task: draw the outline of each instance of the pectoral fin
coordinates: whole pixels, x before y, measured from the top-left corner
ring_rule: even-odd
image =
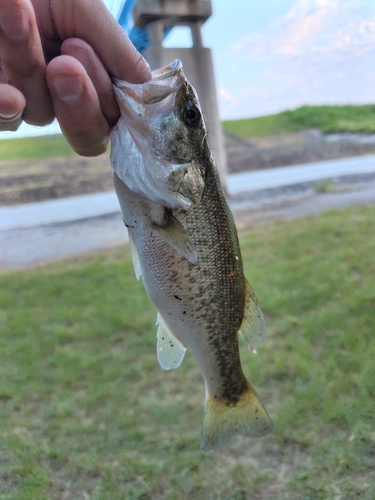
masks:
[[[243,320],[239,330],[247,345],[252,352],[256,353],[257,346],[262,344],[264,341],[266,333],[266,325],[265,320],[257,299],[247,280],[245,280],[245,303]]]
[[[183,226],[173,215],[169,215],[168,219],[166,224],[156,226],[160,231],[167,243],[172,246],[175,250],[184,256],[187,260],[193,264],[197,263],[198,259],[198,255],[196,250],[186,230]]]
[[[156,324],[158,325],[157,338],[157,354],[159,363],[162,369],[167,370],[178,368],[182,362],[187,348],[181,344],[172,333],[167,326],[158,312]]]

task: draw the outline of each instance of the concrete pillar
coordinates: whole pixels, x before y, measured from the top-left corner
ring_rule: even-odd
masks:
[[[201,25],[212,15],[212,6],[210,0],[137,0],[133,12],[135,26],[140,29],[147,30],[149,42],[149,47],[142,52],[153,70],[167,65],[177,58],[181,60],[184,68],[185,75],[197,91],[207,127],[209,142],[219,170],[224,188],[226,183],[227,163],[222,130],[218,112],[216,88],[211,50],[203,46],[201,31]],[[192,48],[164,48],[162,44],[165,28],[170,28],[176,26],[190,26],[193,43]]]
[[[156,48],[162,49],[163,45],[164,31],[163,21],[152,21],[154,22],[150,22],[147,26],[147,31],[150,45]]]
[[[203,47],[202,35],[201,34],[201,27],[202,23],[198,21],[190,25],[192,37],[193,47]]]

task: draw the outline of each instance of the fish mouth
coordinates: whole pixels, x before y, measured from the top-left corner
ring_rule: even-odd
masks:
[[[167,79],[175,75],[178,71],[182,69],[182,64],[180,60],[176,59],[173,61],[168,65],[162,68],[157,69],[152,72],[152,79]]]
[[[154,117],[173,109],[177,92],[185,82],[186,79],[182,68],[182,64],[179,59],[175,59],[172,63],[162,68],[152,72],[152,79],[142,84],[136,84],[127,82],[114,77],[112,79],[115,96],[128,130],[139,150],[142,151],[142,146],[148,139],[151,144],[153,138],[149,126]]]
[[[183,84],[185,80],[185,76],[183,72],[181,60],[175,59],[172,63],[162,68],[156,70],[152,72],[152,79],[142,84],[133,84],[113,77],[112,82],[114,86],[116,96],[119,98],[119,95],[116,89],[120,89],[125,94],[139,104],[155,104],[163,101],[172,94],[176,93]]]

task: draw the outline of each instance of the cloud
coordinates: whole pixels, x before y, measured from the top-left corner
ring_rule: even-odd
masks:
[[[219,89],[218,90],[218,94],[221,99],[226,102],[231,103],[236,103],[237,101],[237,99],[226,90],[227,89],[221,88]]]
[[[282,93],[282,91],[277,92],[273,91],[269,92],[264,89],[251,86],[241,86],[235,93],[231,93],[226,89],[222,88],[218,89],[218,97],[220,112],[220,116],[224,119],[240,118],[242,117],[257,116],[264,114],[272,113],[275,108],[275,101],[279,100]]]
[[[298,0],[294,7],[282,18],[277,21],[265,34],[256,33],[242,38],[233,48],[233,54],[240,55],[248,60],[267,59],[278,56],[292,57],[317,53],[330,54],[343,51],[356,52],[360,50],[370,50],[375,42],[375,12],[366,12],[366,4],[370,5],[368,0]]]
[[[375,94],[375,7],[370,0],[297,0],[293,7],[263,33],[256,33],[242,38],[231,49],[233,64],[239,66],[245,78],[235,93],[235,100],[230,111],[228,101],[224,108],[226,115],[242,113],[239,104],[235,110],[235,102],[250,100],[253,109],[275,109],[279,101],[279,109],[303,104],[324,103],[373,102]]]
[[[339,0],[300,0],[296,5],[285,17],[279,24],[279,29],[276,38],[270,41],[278,53],[292,56],[301,54],[309,45],[313,41],[325,30],[332,19],[337,15]]]

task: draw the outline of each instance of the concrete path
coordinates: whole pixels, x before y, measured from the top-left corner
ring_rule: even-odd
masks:
[[[124,226],[120,213],[106,215],[75,221],[32,227],[18,228],[0,232],[0,269],[15,268],[64,258],[102,249],[110,248],[128,241],[126,228]]]
[[[31,203],[7,207],[0,207],[0,231],[18,228],[32,227],[79,220],[83,219],[92,218],[119,212],[119,206],[117,198],[113,190],[108,192],[97,193]]]
[[[349,158],[344,159],[324,161],[314,163],[297,165],[289,167],[282,167],[252,172],[241,173],[228,176],[228,191],[233,195],[242,192],[254,191],[308,182],[312,182],[317,181],[352,175],[375,173],[375,155]]]
[[[232,207],[237,226],[239,227],[251,224],[263,223],[277,220],[298,218],[312,215],[316,215],[329,210],[337,210],[354,206],[375,205],[375,181],[365,184],[359,184],[352,187],[347,191],[324,193],[315,193],[313,189],[288,197],[284,196],[272,203],[268,200],[258,205],[254,203],[248,204],[241,209],[241,203]]]

